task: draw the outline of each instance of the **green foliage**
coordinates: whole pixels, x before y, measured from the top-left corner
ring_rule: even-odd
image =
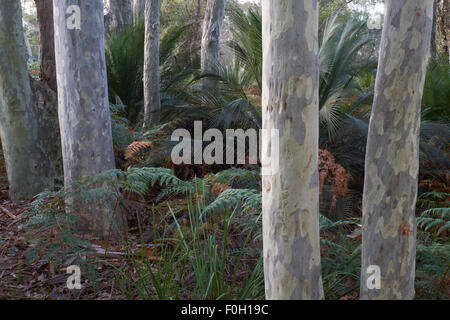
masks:
[[[188,260],[180,241],[173,246],[173,240],[164,236],[158,239],[155,227],[153,233],[156,245],[153,247],[154,253],[158,252],[158,258],[155,263],[149,259],[149,253],[144,238],[141,222],[137,214],[140,239],[140,249],[133,252],[133,244],[126,239],[124,246],[128,264],[123,267],[119,267],[111,265],[115,273],[118,284],[124,296],[129,299],[133,299],[137,297],[140,299],[157,299],[161,300],[180,299],[180,296],[184,291],[179,272],[183,273],[186,268]],[[153,222],[156,218],[156,211],[153,209]]]
[[[423,119],[427,120],[443,122],[448,124],[450,121],[450,69],[449,60],[447,55],[442,55],[434,60],[430,61],[425,82],[424,92],[422,100],[422,115]]]
[[[448,272],[450,267],[449,263],[450,259],[450,247],[448,234],[450,226],[449,217],[449,194],[434,192],[427,192],[421,194],[417,202],[420,207],[425,209],[417,219],[418,235],[416,265],[416,291],[419,299],[428,299],[432,298],[445,299],[449,299],[444,295]]]
[[[225,210],[222,216],[213,216],[206,211],[207,207],[200,201],[193,199],[196,193],[188,192],[186,196],[188,202],[185,222],[181,224],[180,219],[168,203],[169,210],[175,224],[176,230],[174,236],[169,233],[158,236],[155,224],[153,225],[154,241],[160,257],[156,263],[151,263],[144,253],[138,256],[129,254],[128,259],[132,264],[123,268],[115,268],[120,287],[127,298],[134,298],[137,293],[140,299],[177,299],[181,297],[193,299],[262,299],[264,295],[262,259],[259,254],[252,253],[247,246],[251,239],[252,229],[247,235],[242,246],[236,250],[229,242],[230,225],[237,222],[234,217],[234,212],[229,216],[230,210]],[[149,181],[167,185],[170,188],[178,189],[179,183],[169,172],[157,171]],[[243,269],[243,258],[255,260],[255,266],[251,269]],[[145,247],[141,229],[141,248]],[[215,225],[214,230],[210,231],[209,225]],[[157,209],[154,205],[154,222]],[[131,277],[131,273],[135,274],[135,282]],[[171,230],[169,225],[164,230]],[[258,228],[254,224],[253,229]]]
[[[417,219],[417,226],[427,232],[434,228],[438,230],[432,236],[439,236],[443,232],[450,228],[450,223],[449,219],[450,215],[450,211],[448,199],[450,198],[450,194],[445,193],[431,192],[426,192],[421,195],[417,202],[421,207],[427,208]]]
[[[183,105],[179,105],[167,106],[163,111],[163,119],[167,121],[179,118],[183,119],[185,123],[191,123],[195,120],[204,122],[207,128],[217,128],[224,131],[231,128],[239,128],[246,129],[250,128],[259,129],[262,122],[260,109],[251,100],[247,95],[245,89],[251,85],[251,77],[241,69],[238,65],[232,66],[227,66],[217,65],[217,74],[203,74],[196,76],[193,80],[192,92],[190,97],[186,99],[187,103]],[[220,95],[215,92],[201,91],[195,86],[205,77],[213,79],[219,83],[220,91]]]
[[[247,255],[253,256],[247,250],[247,245],[251,238],[252,232],[248,233],[240,249],[235,250],[230,247],[228,242],[229,230],[234,214],[229,215],[227,211],[223,217],[221,229],[216,229],[211,233],[205,232],[204,224],[213,223],[215,222],[201,219],[206,216],[203,212],[201,204],[198,201],[196,206],[189,210],[189,219],[190,223],[186,233],[178,223],[177,228],[184,245],[190,254],[190,261],[196,280],[196,284],[194,290],[194,296],[203,299],[237,299],[241,300],[250,299],[262,299],[264,296],[262,258],[260,257],[254,268],[245,270],[245,275],[238,274],[241,268],[242,259]],[[192,238],[190,242],[186,240]]]
[[[260,169],[252,169],[230,168],[232,169],[223,170],[213,175],[213,178],[215,182],[225,183],[228,184],[234,188],[242,188],[260,190],[261,186]]]
[[[70,213],[66,199],[75,195],[85,202],[95,202],[105,198],[126,201],[123,195],[135,194],[145,198],[155,185],[162,189],[160,196],[153,201],[153,239],[151,250],[144,240],[143,231],[138,214],[141,243],[138,251],[127,238],[123,245],[128,263],[120,267],[110,264],[123,294],[126,298],[155,299],[178,299],[187,297],[197,299],[262,299],[264,295],[262,259],[261,251],[250,245],[261,237],[261,209],[260,174],[258,170],[231,169],[210,175],[202,179],[196,178],[190,181],[182,181],[168,168],[131,168],[127,171],[111,170],[91,179],[73,184],[72,191],[46,192],[38,196],[27,216],[31,218],[24,228],[28,231],[26,235],[32,245],[29,256],[33,259],[39,259],[42,264],[50,262],[59,265],[75,262],[94,272],[96,264],[88,258],[91,251],[90,239],[81,238],[80,217]],[[426,209],[417,220],[419,230],[417,252],[417,286],[422,289],[420,298],[431,296],[442,296],[442,288],[448,269],[449,248],[448,237],[443,235],[448,231],[448,194],[436,193],[424,193],[417,203]],[[321,214],[319,220],[321,233],[323,278],[326,297],[331,300],[349,296],[353,298],[359,287],[360,245],[346,235],[360,222],[359,218],[334,221]],[[187,200],[175,210],[169,202],[161,201],[165,196],[179,194]],[[156,221],[163,208],[168,208],[169,214],[159,223],[165,223],[163,235],[159,233]],[[231,229],[235,232],[237,225],[243,242],[236,246],[230,238]],[[212,190],[217,183],[229,186],[217,195]],[[255,261],[252,268],[243,264],[244,259]],[[148,259],[152,251],[156,260]]]
[[[98,275],[95,262],[91,255],[93,251],[90,243],[91,239],[83,237],[84,231],[82,218],[78,215],[74,214],[69,203],[65,201],[76,194],[79,195],[79,199],[83,199],[84,203],[97,200],[102,196],[103,192],[97,189],[88,190],[84,189],[82,185],[74,183],[74,188],[79,191],[82,189],[83,193],[77,192],[72,193],[62,190],[53,192],[46,191],[38,195],[35,200],[31,203],[31,209],[23,216],[25,221],[22,226],[25,231],[24,235],[30,245],[27,251],[27,259],[29,263],[36,262],[39,268],[45,265],[53,268],[58,269],[64,266],[73,265],[77,265],[81,268],[83,273],[87,275],[94,289],[97,289],[97,281]]]
[[[342,234],[338,234],[338,243],[341,245],[336,245],[336,243],[322,238],[321,244],[323,283],[326,299],[335,300],[342,298],[351,293],[359,292],[360,271],[361,263],[361,245],[357,246]]]
[[[222,212],[229,208],[234,207],[245,210],[252,208],[259,211],[261,207],[261,194],[259,191],[248,189],[228,189],[223,192],[211,203],[204,209],[203,214],[206,214],[214,212]]]
[[[230,19],[233,25],[233,39],[230,44],[230,46],[236,56],[238,64],[243,68],[245,72],[250,74],[252,80],[256,82],[260,90],[262,90],[262,22],[260,8],[249,8],[246,14],[240,7],[235,5],[230,12]]]
[[[362,112],[357,116],[348,115],[330,141],[329,136],[322,132],[320,136],[320,147],[325,148],[333,154],[338,162],[356,178],[364,172],[364,163],[369,121],[369,112]],[[450,136],[450,128],[448,124],[423,120],[421,123],[419,151],[420,167],[420,171],[421,175],[436,177],[445,177],[445,173],[450,169],[450,161],[447,154],[448,143]]]
[[[130,130],[130,121],[126,117],[126,108],[124,104],[118,99],[118,104],[110,104],[111,121],[113,144],[115,150],[124,150],[134,139],[134,137]]]
[[[362,21],[355,18],[349,18],[345,20],[340,19],[340,16],[335,15],[326,24],[320,43],[319,56],[320,64],[319,105],[321,121],[325,124],[330,136],[336,133],[343,115],[343,107],[346,101],[353,94],[359,89],[354,80],[359,73],[372,69],[376,66],[376,61],[369,59],[362,62],[358,61],[357,57],[363,47],[374,41],[374,37],[368,30],[365,19]]]
[[[106,40],[105,48],[108,79],[109,95],[110,99],[114,99],[118,96],[125,106],[126,117],[131,121],[136,121],[139,113],[143,105],[143,81],[142,83],[143,74],[145,25],[143,20],[138,23],[128,27],[118,34],[114,33],[109,35]]]
[[[143,18],[137,23],[129,26],[120,33],[109,34],[106,43],[106,63],[108,76],[109,96],[115,104],[118,99],[125,107],[125,113],[126,117],[132,124],[136,124],[140,120],[139,116],[143,109],[143,77],[144,55],[145,31],[145,24]],[[188,97],[184,92],[182,83],[192,76],[192,71],[181,61],[180,57],[179,50],[182,45],[179,41],[184,32],[189,29],[191,25],[187,25],[170,27],[161,35],[160,46],[161,86],[162,106],[182,103]],[[183,52],[182,55],[187,56]]]

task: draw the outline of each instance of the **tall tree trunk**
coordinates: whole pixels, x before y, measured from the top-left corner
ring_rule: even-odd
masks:
[[[60,123],[64,166],[65,184],[69,191],[74,181],[95,176],[103,171],[115,168],[111,129],[111,121],[109,109],[107,80],[105,59],[103,7],[102,0],[79,1],[54,0],[55,47],[58,89],[59,117]],[[71,201],[77,210],[86,213],[84,216],[87,228],[100,236],[106,237],[114,220],[120,229],[125,224],[117,213],[112,219],[113,209],[113,204],[105,200],[87,205],[74,197]],[[77,7],[81,15],[82,23],[78,29],[75,24],[69,29],[68,24],[77,14]]]
[[[30,43],[28,38],[26,32],[24,32],[24,38],[26,50],[27,56],[26,54],[26,58],[27,62],[32,60],[33,56],[33,55]]]
[[[145,126],[150,127],[158,123],[160,117],[159,112],[161,108],[160,97],[160,52],[159,48],[160,36],[160,0],[150,0],[146,2],[145,9],[145,43],[144,66],[144,120]]]
[[[203,25],[201,49],[201,67],[202,73],[216,73],[217,69],[216,67],[220,57],[220,36],[225,13],[225,0],[207,0],[206,9]],[[211,79],[205,78],[202,83],[203,89],[212,93],[216,91],[218,87],[216,81]]]
[[[200,28],[201,4],[201,0],[197,0],[196,15],[194,24],[193,29],[193,35],[190,46],[190,55],[191,63],[194,64],[196,59],[196,56],[195,51],[197,43],[199,30]]]
[[[147,1],[143,0],[133,0],[133,20],[135,24],[138,22],[140,18],[144,17],[145,3]]]
[[[377,74],[374,100],[370,122],[365,165],[365,176],[363,200],[363,229],[361,283],[361,299],[412,299],[414,294],[416,229],[415,208],[417,193],[419,153],[420,109],[429,51],[433,14],[433,0],[387,0],[385,20],[381,43],[381,51]],[[372,280],[376,274],[369,267],[373,265],[378,267],[380,272],[381,287],[377,288]]]
[[[433,0],[433,14],[432,29],[431,33],[430,52],[430,56],[434,59],[438,58],[437,57],[437,33],[436,35],[437,27],[437,12],[438,0]]]
[[[54,33],[53,10],[53,0],[35,0],[37,11],[37,16],[39,24],[40,57],[40,79],[48,84],[49,87],[56,92],[57,88],[56,75],[55,50],[54,43]]]
[[[439,44],[443,52],[448,55],[450,61],[450,0],[440,0],[438,7],[438,16],[437,20],[439,33]]]
[[[105,18],[105,23],[106,29],[110,32],[115,33],[119,33],[128,25],[132,22],[133,17],[132,0],[108,0],[109,7],[109,11]]]
[[[271,130],[279,130],[279,154],[275,149],[276,140],[263,138],[263,168],[268,169],[263,174],[263,223],[264,269],[267,299],[323,299],[320,256],[319,215],[318,139],[319,129],[318,87],[319,83],[318,34],[318,0],[279,1],[262,0],[263,48],[263,95],[262,99],[263,129],[266,135],[270,135]]]
[[[45,190],[53,187],[54,179],[58,174],[58,151],[59,139],[57,130],[53,130],[56,116],[49,97],[45,103],[42,98],[44,90],[40,91],[37,84],[34,93],[32,87],[27,69],[27,62],[24,35],[22,24],[22,13],[20,0],[0,1],[0,132],[8,176],[11,200],[28,199]]]

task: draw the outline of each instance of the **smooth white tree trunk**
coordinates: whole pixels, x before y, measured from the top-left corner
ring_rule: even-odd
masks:
[[[24,31],[24,39],[26,48],[27,56],[27,62],[31,60],[33,57],[33,55],[30,43],[28,37]]]
[[[161,108],[160,95],[160,52],[159,48],[160,42],[160,0],[147,0],[145,7],[145,42],[144,65],[144,122],[146,127],[150,127],[158,123],[160,117],[159,113]]]
[[[119,33],[128,25],[132,23],[133,19],[133,15],[132,0],[108,0],[108,4],[109,10],[108,14],[105,16],[105,25],[108,31],[115,33]]]
[[[421,102],[428,60],[433,16],[433,0],[387,0],[385,19],[380,49],[380,55],[375,88],[375,95],[370,122],[365,165],[365,177],[363,199],[363,237],[362,242],[361,299],[413,299],[414,293],[416,239],[416,229],[415,206],[416,202],[419,164],[419,142]],[[376,288],[376,269],[380,271],[380,287]]]
[[[220,53],[220,36],[225,13],[225,0],[208,0],[206,6],[206,10],[203,23],[201,49],[201,69],[203,74],[212,73],[217,73],[217,64],[219,63]],[[212,94],[217,90],[218,86],[215,80],[212,79],[204,78],[202,82],[203,90]]]
[[[54,13],[55,45],[58,91],[59,115],[64,165],[65,185],[70,189],[72,182],[85,178],[93,177],[106,170],[115,169],[111,129],[111,121],[109,108],[107,78],[105,61],[103,5],[101,0],[80,1],[54,0]],[[117,222],[119,229],[124,223],[117,213],[113,218],[113,204],[99,201],[87,207],[72,198],[76,211],[82,213],[89,230],[103,237],[108,236],[108,232],[113,223]],[[80,29],[73,28],[72,18],[77,18],[77,6],[81,15]]]
[[[54,178],[59,174],[60,148],[59,132],[57,126],[56,104],[48,89],[35,81],[31,81],[27,69],[27,52],[22,24],[22,12],[20,0],[0,1],[0,132],[8,177],[10,198],[14,200],[29,199],[48,188],[52,188],[54,184]]]
[[[319,123],[318,91],[319,79],[318,34],[318,0],[279,1],[262,0],[263,46],[263,89],[262,96],[263,130],[269,135],[272,130],[279,130],[279,154],[276,150],[276,139],[263,139],[263,177],[263,241],[265,286],[267,299],[323,299],[323,293],[320,258],[319,209],[318,145]]]
[[[146,0],[133,0],[133,19],[134,23],[136,23],[138,22],[140,18],[144,17],[145,4]]]

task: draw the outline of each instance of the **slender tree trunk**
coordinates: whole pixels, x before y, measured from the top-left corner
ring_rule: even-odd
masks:
[[[191,63],[194,64],[196,59],[195,49],[197,44],[198,36],[199,31],[201,22],[200,23],[201,9],[201,0],[197,0],[196,16],[193,28],[193,36],[191,41],[190,50],[190,55]]]
[[[33,57],[33,55],[30,43],[27,35],[25,31],[24,33],[24,38],[26,50],[27,55],[26,58],[27,62],[31,60]]]
[[[49,87],[56,92],[57,88],[56,75],[55,50],[54,43],[54,33],[53,10],[53,0],[35,0],[37,11],[37,16],[39,23],[40,58],[40,79],[48,84]]]
[[[433,0],[387,0],[385,20],[381,43],[382,50],[378,67],[373,108],[370,122],[365,165],[365,178],[363,200],[363,228],[361,286],[361,299],[412,299],[414,295],[416,236],[415,206],[417,196],[420,119],[421,101],[429,52],[433,13]],[[377,266],[380,272],[381,286],[377,289],[375,278],[376,274],[370,266]]]
[[[144,17],[145,3],[147,1],[143,0],[133,0],[133,20],[135,24],[138,22],[140,18]]]
[[[160,0],[150,0],[146,2],[145,9],[145,44],[144,67],[144,120],[145,126],[150,127],[158,123],[160,117],[159,112],[161,108],[160,97],[160,52],[159,48],[160,36]]]
[[[263,48],[263,95],[262,99],[263,119],[263,129],[268,136],[272,130],[279,130],[279,154],[276,150],[276,139],[263,139],[262,155],[263,167],[267,169],[263,174],[263,221],[264,267],[266,294],[267,299],[323,299],[320,256],[319,215],[318,139],[319,127],[318,89],[319,79],[318,36],[318,0],[279,1],[262,0]]]
[[[51,105],[51,98],[47,98],[45,103],[42,98],[44,90],[40,90],[39,85],[34,83],[32,87],[27,69],[27,61],[24,34],[22,24],[22,13],[20,0],[0,1],[0,132],[8,176],[11,200],[28,199],[45,190],[53,187],[54,179],[58,174],[58,149],[59,143],[58,132],[54,130],[55,118],[55,105]]]
[[[430,52],[430,56],[434,59],[438,58],[437,57],[437,37],[436,33],[437,29],[437,12],[438,0],[433,0],[433,14],[432,29],[431,33]]]
[[[132,0],[108,0],[109,7],[109,11],[105,18],[105,23],[106,29],[110,32],[115,33],[119,33],[128,25],[132,22],[133,17]]]
[[[201,67],[202,73],[216,73],[217,69],[216,67],[220,57],[220,36],[225,13],[225,0],[207,0],[206,9],[203,25],[201,49]],[[206,78],[202,81],[203,89],[212,93],[216,91],[218,87],[216,81]]]
[[[439,33],[439,44],[443,52],[448,55],[450,61],[450,0],[440,0],[438,7],[438,16],[437,21]]]
[[[72,182],[85,178],[90,178],[106,170],[115,168],[108,97],[108,91],[105,58],[103,5],[101,0],[79,1],[54,0],[55,47],[58,88],[59,117],[60,123],[66,188],[71,190]],[[107,237],[113,219],[120,228],[124,226],[124,221],[117,213],[112,219],[113,209],[113,204],[105,200],[90,204],[83,203],[74,197],[71,201],[77,211],[85,213],[84,217],[87,228],[100,236]],[[77,11],[78,7],[81,15],[81,22],[79,30],[74,23],[69,27],[73,18],[77,19]]]

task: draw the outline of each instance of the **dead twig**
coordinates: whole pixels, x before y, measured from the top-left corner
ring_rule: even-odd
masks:
[[[16,220],[19,218],[13,214],[7,209],[4,207],[0,205],[0,210],[10,217],[11,218],[15,220]]]

